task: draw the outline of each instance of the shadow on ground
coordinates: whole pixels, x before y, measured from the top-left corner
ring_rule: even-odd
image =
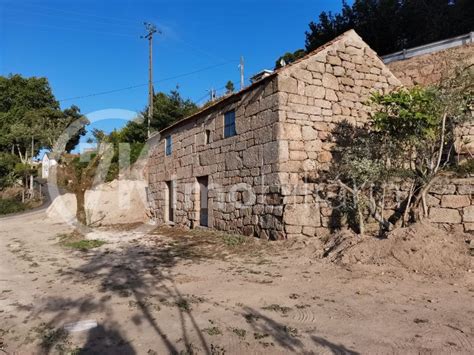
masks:
[[[82,289],[81,294],[86,293],[86,296],[76,298],[50,297],[43,299],[44,304],[29,315],[26,321],[33,320],[45,315],[52,315],[41,334],[42,342],[42,352],[46,354],[65,347],[64,337],[54,333],[61,326],[73,320],[81,320],[99,313],[105,315],[105,319],[99,322],[99,326],[88,331],[87,340],[78,352],[90,354],[135,354],[136,351],[131,344],[131,339],[127,339],[123,326],[129,327],[148,324],[170,353],[179,353],[179,350],[155,319],[160,306],[157,302],[173,307],[177,310],[182,340],[180,346],[188,349],[193,347],[190,340],[190,331],[198,335],[201,348],[205,353],[210,353],[210,349],[191,312],[190,301],[186,295],[181,294],[173,279],[172,270],[179,260],[197,260],[201,257],[194,253],[192,244],[180,244],[172,243],[167,246],[152,247],[134,242],[123,249],[114,251],[104,250],[93,251],[83,255],[85,263],[78,268],[69,270],[60,270],[58,275],[62,280],[72,282],[79,287],[98,285],[98,290],[91,287],[90,296]],[[130,312],[132,318],[121,326],[111,320],[115,314],[111,302],[112,298],[118,299],[123,298],[135,312]]]

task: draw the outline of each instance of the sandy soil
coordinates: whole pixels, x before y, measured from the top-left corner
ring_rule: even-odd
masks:
[[[473,354],[474,350],[474,274],[466,272],[455,277],[443,278],[415,273],[402,268],[358,264],[341,266],[314,258],[320,245],[313,241],[265,242],[228,237],[224,238],[204,232],[185,233],[178,231],[161,230],[147,235],[137,233],[125,240],[110,239],[109,243],[89,252],[74,251],[59,245],[57,235],[70,231],[65,225],[50,223],[42,212],[25,217],[0,220],[0,351],[10,354],[51,353],[127,354],[206,353],[211,354],[294,353],[343,354],[370,353],[384,354],[455,353]],[[62,330],[66,324],[92,319],[99,325],[89,330],[67,333]]]

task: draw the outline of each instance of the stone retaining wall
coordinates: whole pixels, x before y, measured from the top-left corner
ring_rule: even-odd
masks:
[[[417,85],[424,86],[428,86],[437,84],[444,79],[453,75],[456,69],[471,67],[474,65],[474,43],[461,46],[433,53],[417,56],[409,59],[392,62],[387,65],[404,86],[410,87]],[[473,119],[456,129],[456,137],[455,148],[457,152],[471,159],[474,154],[474,117]]]
[[[474,178],[456,179],[457,178],[447,179],[435,185],[431,190],[427,202],[429,210],[429,220],[436,225],[445,229],[462,231],[467,232],[474,232]]]

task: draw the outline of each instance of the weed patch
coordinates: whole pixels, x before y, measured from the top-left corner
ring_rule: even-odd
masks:
[[[211,327],[203,329],[204,332],[211,336],[220,335],[222,335],[222,333],[220,329],[216,326],[212,327]]]
[[[232,332],[237,335],[237,336],[241,338],[245,338],[246,334],[246,330],[245,329],[237,328],[231,328]]]
[[[191,310],[191,305],[189,301],[185,299],[181,298],[175,302],[175,304],[179,309],[183,311],[188,312]]]
[[[47,325],[43,323],[33,330],[37,333],[40,340],[40,346],[44,349],[51,349],[55,346],[59,350],[64,349],[64,345],[67,343],[69,335],[65,329],[61,328],[52,328]]]
[[[245,243],[246,239],[248,239],[248,237],[246,237],[238,235],[233,235],[225,234],[222,238],[223,241],[226,246],[233,247],[239,246]]]
[[[67,248],[74,249],[82,251],[87,251],[99,247],[107,243],[105,241],[92,239],[93,240],[84,239],[80,233],[76,232],[73,232],[69,234],[61,234],[57,236],[60,240],[59,243],[63,246]]]
[[[268,310],[284,314],[287,314],[291,309],[290,307],[282,306],[281,306],[277,304],[271,304],[271,305],[263,307],[261,309]]]

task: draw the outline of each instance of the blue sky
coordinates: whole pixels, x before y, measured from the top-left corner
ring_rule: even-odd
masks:
[[[200,1],[184,0],[143,1],[51,0],[34,1],[22,0],[0,0],[0,75],[18,73],[27,76],[43,76],[48,78],[55,95],[61,102],[62,108],[75,104],[86,114],[99,110],[109,109],[142,110],[147,103],[147,86],[103,95],[66,100],[72,98],[147,83],[148,57],[148,48],[146,40],[139,38],[144,32],[143,21],[154,22],[162,32],[154,41],[154,71],[155,91],[168,91],[178,86],[183,96],[203,103],[210,88],[220,89],[229,80],[233,80],[238,88],[239,77],[238,62],[241,55],[245,57],[246,81],[253,74],[265,68],[273,68],[276,58],[284,52],[304,47],[305,33],[311,20],[315,20],[322,10],[337,11],[341,8],[341,0],[272,0],[250,1],[204,0]],[[101,123],[100,127],[108,131],[124,123],[112,119]],[[210,67],[198,73],[167,80],[166,79]]]

